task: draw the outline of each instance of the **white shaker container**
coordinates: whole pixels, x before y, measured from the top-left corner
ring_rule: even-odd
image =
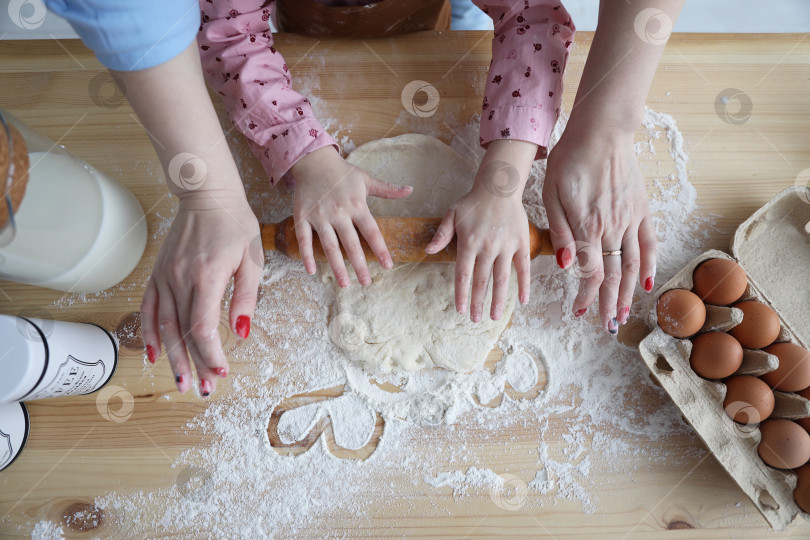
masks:
[[[0,404],[21,401],[29,401],[59,396],[88,394],[98,390],[110,380],[117,366],[118,348],[114,337],[101,327],[87,323],[79,323],[0,315],[0,399]]]
[[[27,441],[29,433],[30,425],[28,412],[24,404],[19,403],[0,404],[0,471],[9,466],[21,452]]]

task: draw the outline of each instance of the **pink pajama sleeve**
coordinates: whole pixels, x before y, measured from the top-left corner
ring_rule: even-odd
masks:
[[[222,98],[229,116],[235,125],[249,140],[253,151],[261,162],[270,180],[274,185],[303,155],[326,146],[339,147],[314,116],[309,101],[292,89],[289,69],[282,56],[274,47],[269,22],[274,6],[274,1],[246,0],[200,0],[202,21],[198,35],[202,64],[206,81]]]
[[[545,157],[550,135],[560,111],[563,72],[568,58],[568,51],[573,40],[575,28],[568,13],[558,0],[473,0],[476,4],[494,20],[494,35],[492,43],[492,61],[484,94],[480,132],[480,144],[484,146],[496,139],[519,139],[540,145],[536,158]]]

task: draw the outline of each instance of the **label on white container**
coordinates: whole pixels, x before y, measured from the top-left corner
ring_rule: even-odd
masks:
[[[33,318],[28,320],[42,330],[44,324],[52,325],[44,333],[46,345],[45,371],[38,384],[22,399],[29,401],[60,396],[88,394],[98,390],[109,381],[117,365],[118,355],[117,345],[114,339],[106,330],[93,324],[56,321],[45,321]]]
[[[60,364],[51,379],[47,381],[45,387],[40,391],[28,395],[24,398],[29,401],[53,397],[58,397],[66,395],[78,395],[90,393],[98,389],[108,380],[111,373],[111,367],[106,365],[104,361],[100,359],[94,362],[83,361],[68,355],[66,359]],[[51,362],[58,359],[50,358]]]
[[[20,403],[10,403],[8,404],[0,405],[0,471],[9,466],[21,452],[27,441],[29,433],[30,425],[28,413],[24,404]]]

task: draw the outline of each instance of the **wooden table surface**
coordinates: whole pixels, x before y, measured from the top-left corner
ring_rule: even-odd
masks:
[[[691,175],[702,208],[717,215],[718,230],[712,231],[710,246],[725,249],[733,231],[744,219],[781,189],[793,185],[798,174],[810,165],[810,42],[805,35],[674,35],[668,45],[647,101],[653,109],[674,115],[685,138]],[[153,150],[128,105],[115,94],[101,65],[79,41],[4,42],[0,52],[0,105],[133,190],[147,213],[151,237],[142,262],[128,279],[109,293],[84,302],[55,291],[0,281],[0,312],[39,312],[59,319],[97,322],[114,331],[137,311],[145,283],[159,246],[160,225],[172,209]],[[109,490],[152,490],[167,484],[169,462],[182,451],[206,438],[201,434],[177,435],[188,421],[205,409],[206,403],[190,395],[178,396],[165,365],[154,377],[144,377],[143,355],[137,337],[121,347],[121,364],[111,384],[124,385],[134,396],[137,421],[111,423],[97,412],[92,395],[30,403],[33,433],[22,456],[0,476],[0,538],[26,536],[35,522],[46,518],[60,523],[67,508],[81,508]],[[630,538],[809,537],[810,524],[799,521],[780,534],[771,533],[763,519],[714,459],[690,458],[700,444],[695,437],[672,437],[661,442],[684,450],[682,463],[646,463],[629,478],[617,475],[593,482],[599,504],[596,513],[583,515],[580,505],[549,506],[511,513],[485,502],[454,505],[451,493],[435,491],[433,501],[444,498],[452,515],[432,516],[415,526],[410,513],[391,508],[363,526],[363,535],[386,536],[548,535]],[[279,35],[276,46],[284,53],[296,81],[310,82],[319,107],[329,112],[355,144],[417,130],[446,138],[478,112],[489,59],[489,38],[482,32],[453,32],[357,42],[343,42]],[[399,92],[413,79],[429,80],[441,94],[441,109],[434,117],[420,119],[403,113]],[[265,188],[258,164],[249,157],[237,132],[231,145],[238,154],[254,211],[268,219],[262,203],[268,197],[290,197]],[[728,88],[749,95],[753,110],[744,122],[728,123],[715,110],[716,97]],[[563,106],[569,110],[591,40],[591,34],[579,33],[569,62]],[[93,535],[127,537],[126,524],[107,519]],[[356,525],[347,517],[331,524],[348,536]],[[314,535],[324,531],[314,525],[303,532]],[[523,443],[528,450],[537,446],[528,437]],[[69,535],[87,536],[66,526]],[[666,530],[675,528],[692,528],[680,533]]]

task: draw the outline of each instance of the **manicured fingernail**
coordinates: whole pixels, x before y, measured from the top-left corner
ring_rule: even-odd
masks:
[[[556,253],[557,264],[561,269],[565,269],[569,265],[571,261],[571,256],[570,251],[566,248],[560,248]]]
[[[203,397],[207,397],[210,395],[211,391],[211,385],[209,381],[203,379],[200,383],[200,388],[201,394]]]
[[[147,345],[146,350],[148,359],[150,363],[154,364],[157,356],[154,347],[150,345]]]
[[[621,324],[626,324],[627,320],[628,322],[630,309],[629,307],[622,307],[619,311],[619,315],[618,319]]]
[[[184,383],[185,381],[184,375],[180,373],[176,373],[178,374],[175,374],[175,380],[177,388],[180,393],[184,393],[186,390]]]
[[[237,335],[243,339],[245,339],[248,337],[250,330],[250,318],[244,315],[240,315],[237,319],[235,324],[236,328]]]
[[[310,275],[314,275],[315,273],[315,267],[306,267],[305,269],[308,274]]]
[[[608,331],[613,335],[617,334],[618,330],[618,323],[616,318],[612,318],[608,323]]]
[[[587,308],[583,308],[575,312],[575,317],[581,317],[587,310]]]
[[[221,368],[214,368],[213,370],[220,378],[224,378],[227,377],[227,371],[225,368],[219,367]]]
[[[651,276],[646,279],[644,287],[646,291],[647,292],[651,292],[653,288],[654,284],[654,278]]]

